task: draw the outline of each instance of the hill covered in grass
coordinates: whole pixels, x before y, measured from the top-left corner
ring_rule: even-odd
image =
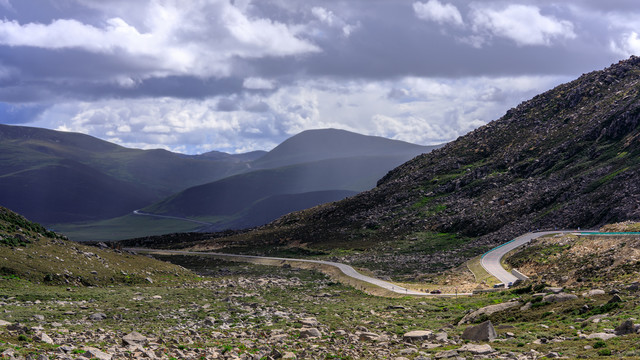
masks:
[[[195,278],[194,274],[180,267],[146,257],[118,250],[83,245],[68,240],[63,236],[47,230],[39,224],[30,221],[6,208],[0,207],[0,276],[6,279],[14,278],[27,280],[31,282],[52,285],[60,284],[76,286],[102,286],[120,284],[142,285],[155,283],[172,284]]]

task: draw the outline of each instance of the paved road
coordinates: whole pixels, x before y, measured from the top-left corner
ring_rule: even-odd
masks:
[[[290,261],[314,263],[336,267],[346,275],[361,281],[369,283],[399,294],[418,296],[432,296],[437,295],[408,289],[386,281],[361,274],[349,265],[333,262],[317,260],[271,257],[267,257],[244,255],[227,254],[210,252],[196,252],[173,250],[158,250],[139,248],[127,249],[139,252],[143,252],[165,254],[198,255],[209,255],[219,257],[230,257],[250,259],[262,259],[282,261]],[[440,296],[473,295],[470,293],[437,294]]]
[[[196,220],[186,218],[171,216],[160,215],[149,213],[144,213],[139,211],[141,210],[134,210],[133,213],[135,215],[144,216],[148,216],[162,218],[179,220],[184,221],[191,222],[203,225],[213,225],[212,223],[204,222]]]
[[[166,254],[197,255],[209,255],[219,257],[231,257],[249,259],[263,259],[281,261],[290,261],[314,263],[331,266],[339,269],[346,275],[364,282],[375,285],[395,293],[418,296],[432,296],[436,295],[443,296],[466,295],[472,295],[471,293],[445,294],[431,294],[408,289],[386,281],[361,274],[349,265],[333,262],[317,260],[269,257],[229,254],[209,252],[195,252],[175,250],[158,250],[142,248],[127,249],[139,252]],[[505,284],[517,281],[516,277],[502,267],[501,260],[508,252],[533,240],[539,237],[551,234],[580,232],[582,234],[592,233],[578,230],[559,230],[557,231],[547,231],[524,234],[511,241],[497,247],[484,254],[481,259],[481,264],[489,273],[497,278],[501,282]],[[153,215],[149,214],[137,213],[137,215]]]
[[[501,264],[501,260],[508,252],[529,242],[539,237],[552,234],[579,232],[585,234],[590,232],[575,230],[558,230],[556,231],[546,231],[530,233],[527,233],[518,237],[511,241],[497,247],[489,251],[482,256],[481,264],[485,270],[486,270],[504,284],[508,284],[510,282],[514,282],[518,279],[509,272],[504,269]]]

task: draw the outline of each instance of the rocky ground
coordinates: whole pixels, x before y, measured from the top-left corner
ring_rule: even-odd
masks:
[[[527,288],[518,292],[507,291],[471,297],[426,299],[414,298],[390,299],[370,296],[315,272],[285,268],[229,263],[200,257],[201,267],[209,269],[206,276],[187,283],[160,287],[152,286],[72,287],[39,285],[23,280],[5,277],[0,282],[0,352],[4,358],[29,359],[302,359],[420,359],[465,358],[538,359],[544,357],[595,357],[606,351],[617,356],[640,356],[636,326],[638,321],[631,320],[628,333],[617,335],[615,328],[628,318],[639,318],[640,293],[632,288],[621,289],[619,303],[615,307],[606,305],[612,296],[603,291],[584,297],[563,292],[552,296],[559,289]],[[496,311],[485,308],[496,303],[509,305]],[[586,304],[591,310],[580,313]],[[606,312],[593,311],[606,307]]]

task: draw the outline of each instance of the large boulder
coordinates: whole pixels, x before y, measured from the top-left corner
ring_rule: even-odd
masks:
[[[147,344],[148,342],[148,338],[139,333],[135,331],[133,331],[122,338],[123,345],[127,346],[132,345],[138,345],[143,346]]]
[[[634,324],[632,320],[628,319],[624,321],[619,325],[619,326],[615,328],[615,334],[619,336],[623,335],[632,334],[636,332],[636,329]]]
[[[578,297],[573,294],[560,293],[556,294],[550,294],[543,297],[543,301],[546,302],[553,303],[569,301],[578,299]]]
[[[300,339],[309,338],[321,337],[322,333],[316,328],[304,328],[304,327],[300,329]]]
[[[494,350],[490,345],[486,344],[469,344],[471,343],[463,345],[460,349],[459,347],[458,352],[468,352],[474,355],[485,355],[494,352]]]
[[[486,315],[488,316],[494,313],[500,312],[521,305],[518,301],[514,301],[512,302],[508,302],[486,306],[466,315],[459,321],[458,325],[462,325],[466,323],[471,323],[473,322],[482,315]]]
[[[434,336],[432,331],[426,330],[423,331],[419,330],[414,330],[416,331],[411,331],[404,334],[403,336],[403,340],[407,342],[417,342],[427,340],[433,337]]]
[[[486,321],[478,325],[467,327],[464,331],[462,335],[462,339],[466,340],[477,341],[490,341],[496,338],[497,334],[495,329],[490,321]]]
[[[589,291],[582,294],[583,297],[591,297],[605,294],[605,291],[600,289],[593,289]]]

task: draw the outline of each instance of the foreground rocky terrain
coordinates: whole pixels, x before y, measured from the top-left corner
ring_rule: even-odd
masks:
[[[638,318],[639,294],[637,284],[620,287],[617,296],[599,291],[585,297],[542,286],[534,292],[531,288],[456,299],[380,298],[367,295],[355,289],[343,286],[320,274],[292,269],[228,263],[210,259],[207,264],[209,276],[189,283],[167,287],[148,286],[88,287],[62,287],[40,286],[17,279],[0,280],[2,310],[0,329],[0,352],[7,358],[44,359],[144,359],[370,359],[374,358],[407,359],[474,358],[533,359],[556,357],[598,357],[604,354],[632,357],[640,356],[636,320],[616,331],[628,318]],[[479,326],[476,334],[468,329]]]
[[[635,273],[611,271],[605,280],[597,272],[589,273],[588,281],[566,283],[567,287],[550,287],[552,276],[541,273],[550,283],[530,282],[516,288],[462,297],[381,297],[368,294],[369,289],[357,284],[345,285],[322,273],[285,266],[269,266],[229,262],[206,256],[164,256],[160,260],[170,260],[173,264],[115,249],[90,247],[74,243],[2,208],[0,258],[0,357],[10,359],[394,359],[510,359],[640,357],[640,284]],[[416,288],[474,281],[463,267],[439,275],[425,274],[425,278],[409,284]],[[544,253],[558,248],[549,238],[525,250],[519,264],[536,263],[540,258],[536,246]],[[585,238],[580,241],[585,246],[601,247],[599,238]],[[579,270],[581,264],[568,262],[562,271],[568,273]],[[470,264],[478,287],[483,287],[476,267]],[[615,258],[637,267],[638,260]],[[633,249],[638,245],[637,239],[624,240]]]

